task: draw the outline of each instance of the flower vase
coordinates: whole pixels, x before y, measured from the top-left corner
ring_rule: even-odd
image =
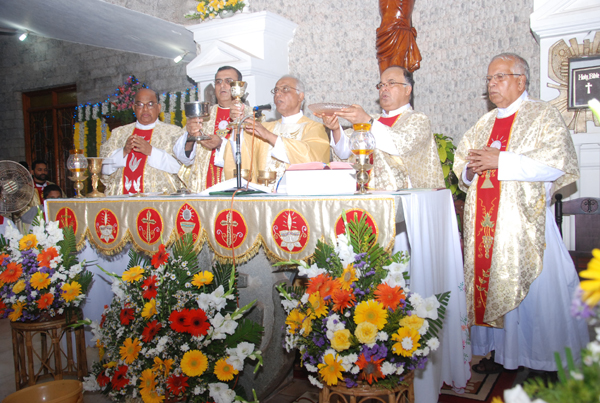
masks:
[[[319,403],[346,402],[359,402],[368,401],[373,398],[376,401],[391,403],[414,403],[414,371],[410,371],[404,378],[402,383],[392,389],[381,387],[376,384],[370,385],[365,382],[356,386],[348,389],[343,381],[336,386],[328,386],[325,382],[319,396]]]
[[[229,10],[224,10],[219,13],[220,18],[227,18],[232,17],[235,13],[235,11]]]

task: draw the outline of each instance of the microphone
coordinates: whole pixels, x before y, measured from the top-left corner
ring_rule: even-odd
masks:
[[[275,109],[275,105],[273,103],[269,103],[269,104],[255,106],[253,107],[253,111],[258,112],[265,110],[271,110]]]

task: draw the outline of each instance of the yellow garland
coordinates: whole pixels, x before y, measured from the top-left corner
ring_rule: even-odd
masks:
[[[98,157],[100,153],[100,149],[102,142],[102,121],[100,118],[96,119],[96,151],[98,155],[94,156],[86,155],[89,157]]]
[[[185,127],[187,122],[187,118],[184,111],[182,111],[182,127]]]
[[[164,122],[165,116],[164,112],[160,112],[159,117],[162,122]]]
[[[174,124],[173,123],[175,120],[175,112],[170,112],[170,121],[168,123]]]
[[[89,130],[87,122],[86,123],[84,126],[84,130],[83,145],[83,150],[87,150],[88,142],[88,138]]]
[[[80,141],[80,131],[79,133],[81,123],[77,122],[74,126],[74,144],[75,148],[78,148]],[[83,123],[84,125],[87,123]]]

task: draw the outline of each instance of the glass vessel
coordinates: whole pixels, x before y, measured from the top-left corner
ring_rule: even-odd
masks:
[[[71,171],[71,175],[70,179],[75,182],[75,186],[76,194],[75,198],[82,198],[84,197],[81,192],[83,188],[83,183],[88,177],[85,172],[88,167],[88,162],[87,158],[84,154],[84,151],[80,149],[74,149],[70,150],[70,154],[67,163],[67,168]]]
[[[350,138],[350,148],[352,152],[356,157],[355,163],[353,166],[357,173],[357,182],[360,187],[357,194],[368,194],[364,187],[369,180],[369,171],[373,166],[370,162],[370,156],[373,152],[375,148],[375,139],[372,133],[370,132],[371,124],[367,123],[353,124],[354,131]]]

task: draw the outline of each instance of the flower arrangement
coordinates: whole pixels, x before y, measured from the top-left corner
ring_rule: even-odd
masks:
[[[132,251],[128,268],[121,277],[113,274],[112,289],[115,295],[110,305],[106,307],[100,323],[92,323],[92,331],[99,349],[100,361],[93,364],[92,374],[85,380],[84,388],[90,391],[101,390],[113,400],[117,401],[139,396],[146,403],[159,403],[165,400],[184,400],[188,402],[202,402],[229,403],[235,400],[244,401],[232,388],[247,359],[259,360],[256,369],[262,364],[262,355],[254,347],[260,340],[262,327],[241,317],[255,302],[238,309],[235,270],[230,266],[215,265],[213,272],[203,271],[199,268],[191,237],[187,236],[175,243],[170,254],[161,244],[158,252],[149,260]]]
[[[446,188],[450,190],[453,196],[453,199],[465,200],[466,194],[458,186],[458,179],[452,170],[452,166],[454,161],[454,155],[456,147],[453,143],[453,138],[438,133],[434,133],[434,137],[436,142],[438,153],[442,167]]]
[[[245,4],[243,0],[198,0],[198,4],[196,10],[190,12],[185,15],[185,18],[206,20],[209,19],[213,19],[219,16],[223,17],[241,10],[244,8]]]
[[[530,397],[535,398],[534,403],[548,403],[571,402],[587,403],[598,402],[600,397],[600,328],[599,324],[600,310],[600,249],[594,249],[592,259],[588,265],[588,269],[580,272],[580,277],[584,278],[580,284],[580,288],[573,301],[572,312],[574,316],[587,319],[589,325],[596,326],[596,339],[587,344],[587,349],[581,351],[583,364],[581,368],[575,368],[570,349],[566,349],[568,371],[563,370],[558,353],[555,353],[558,365],[558,383],[546,385],[541,379],[534,379],[525,383],[524,387],[518,385],[514,388],[504,392],[504,401],[508,403],[531,403]],[[502,399],[496,398],[491,403],[502,403]]]
[[[60,315],[66,315],[68,322],[84,300],[91,283],[93,275],[84,268],[85,262],[79,264],[75,256],[76,242],[72,227],[59,228],[58,221],[45,222],[40,211],[33,222],[28,234],[23,235],[9,224],[6,229],[5,236],[0,235],[0,317],[7,317],[12,321],[23,322],[37,320],[42,316],[53,317]]]
[[[347,232],[334,239],[333,246],[319,241],[314,257],[315,263],[310,266],[306,262],[292,261],[281,264],[298,264],[299,275],[308,277],[307,287],[279,287],[282,303],[287,313],[285,343],[287,351],[298,348],[300,352],[303,366],[310,372],[309,381],[322,389],[324,383],[331,386],[343,381],[346,387],[351,388],[366,383],[391,388],[397,387],[409,371],[425,366],[428,354],[439,347],[437,333],[441,327],[450,292],[425,298],[410,291],[407,285],[408,275],[405,271],[409,258],[403,251],[391,256],[377,243],[364,214],[362,219],[346,223]]]
[[[128,77],[124,84],[118,87],[115,96],[115,100],[110,102],[111,106],[111,110],[110,114],[107,118],[111,117],[119,121],[123,124],[133,123],[136,119],[132,108],[135,101],[135,95],[140,89],[145,88],[145,84],[140,83],[133,75]]]

